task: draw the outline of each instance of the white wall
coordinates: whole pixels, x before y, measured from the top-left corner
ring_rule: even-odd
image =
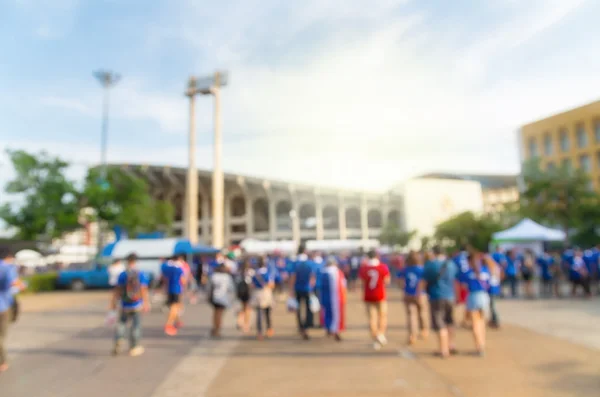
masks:
[[[480,183],[473,181],[420,178],[407,180],[404,186],[404,212],[406,231],[417,230],[419,236],[433,236],[436,225],[464,211],[471,211],[475,213],[482,213],[484,208],[482,191]]]

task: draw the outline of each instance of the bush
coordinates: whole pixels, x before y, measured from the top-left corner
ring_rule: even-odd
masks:
[[[34,293],[39,292],[52,291],[56,289],[56,282],[58,277],[58,273],[43,273],[39,274],[36,274],[29,276],[24,277],[24,281],[28,282],[28,287],[26,292],[32,292]]]

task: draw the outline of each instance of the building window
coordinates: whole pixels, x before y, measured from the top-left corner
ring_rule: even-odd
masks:
[[[546,169],[549,170],[554,170],[555,168],[555,164],[552,162],[548,162],[546,166]]]
[[[570,171],[572,168],[572,164],[571,159],[567,158],[562,160],[562,167]]]
[[[578,147],[581,148],[585,148],[588,144],[588,138],[585,129],[582,124],[577,127],[577,139]]]
[[[561,130],[560,135],[560,143],[561,149],[563,152],[567,152],[570,148],[570,144],[567,130]]]
[[[595,134],[595,139],[597,143],[600,143],[600,120],[598,120],[595,122],[595,126],[594,130]]]
[[[580,167],[587,172],[590,172],[591,170],[591,164],[590,159],[588,155],[583,155],[579,157]]]
[[[536,157],[538,156],[538,152],[537,143],[535,139],[536,138],[530,138],[529,143],[529,157],[532,158]]]
[[[544,140],[544,149],[545,155],[551,155],[553,150],[552,143],[552,138],[550,134],[549,133],[545,135]]]

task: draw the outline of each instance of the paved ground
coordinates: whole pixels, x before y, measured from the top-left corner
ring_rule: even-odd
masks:
[[[422,342],[410,350],[405,348],[404,312],[398,293],[393,293],[390,306],[390,345],[380,352],[373,351],[368,341],[362,306],[353,296],[348,308],[348,330],[342,343],[337,343],[324,337],[320,331],[314,331],[312,342],[303,342],[297,337],[292,317],[280,305],[275,312],[276,337],[260,343],[249,337],[240,337],[233,328],[233,314],[227,317],[228,328],[224,338],[218,341],[207,339],[210,311],[205,304],[189,307],[185,316],[186,326],[177,338],[169,339],[162,334],[163,314],[152,313],[145,317],[144,329],[147,354],[140,358],[110,357],[111,331],[102,325],[108,298],[99,295],[77,298],[77,307],[66,309],[60,304],[57,309],[37,310],[25,314],[19,324],[10,330],[9,345],[12,369],[0,377],[0,397],[40,396],[124,396],[128,397],[245,396],[366,396],[474,396],[564,396],[597,395],[600,388],[600,357],[596,349],[600,302],[501,302],[503,320],[519,325],[506,324],[501,331],[489,332],[488,355],[483,359],[472,355],[473,343],[469,332],[462,330],[458,333],[459,356],[445,361],[432,356],[435,339]],[[582,337],[569,342],[571,330]]]

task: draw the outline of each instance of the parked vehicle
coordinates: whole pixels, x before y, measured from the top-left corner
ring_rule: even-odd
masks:
[[[86,289],[110,289],[109,278],[108,265],[103,263],[89,263],[82,266],[60,271],[56,282],[57,288],[61,288],[70,289],[74,291],[82,291]],[[152,283],[154,276],[150,272],[145,272],[151,281]]]

